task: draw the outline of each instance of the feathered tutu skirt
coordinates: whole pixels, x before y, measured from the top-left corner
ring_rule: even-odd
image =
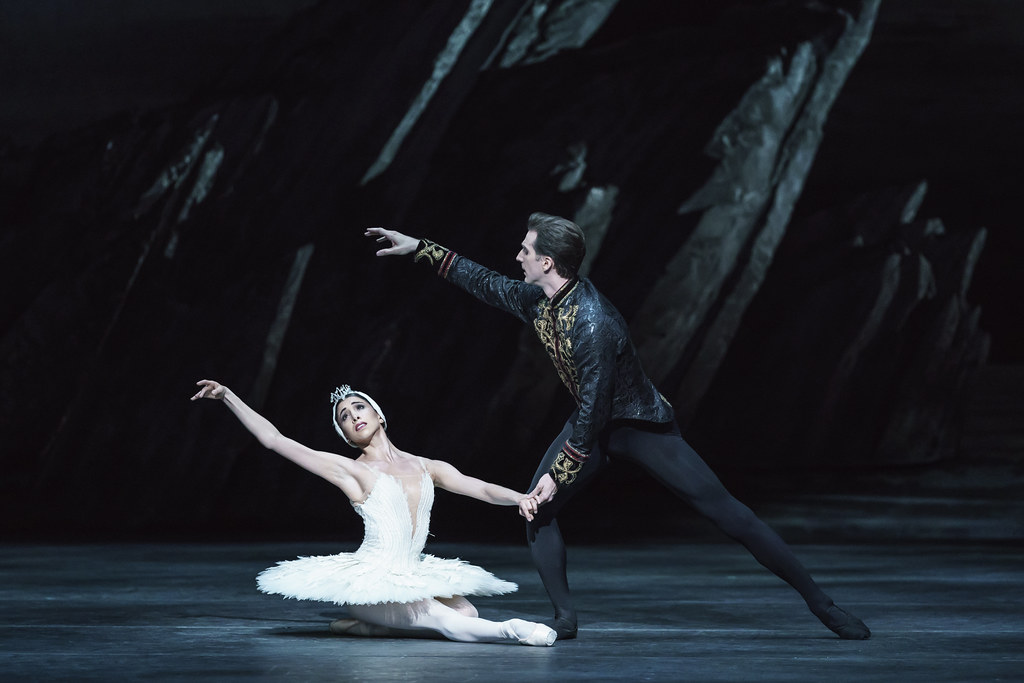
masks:
[[[389,603],[407,603],[435,597],[448,598],[457,595],[492,595],[509,593],[517,590],[517,584],[500,579],[482,568],[459,559],[448,559],[422,554],[403,562],[396,563],[393,558],[377,558],[357,552],[324,556],[311,556],[280,562],[257,575],[257,585],[260,591],[292,598],[354,605]]]

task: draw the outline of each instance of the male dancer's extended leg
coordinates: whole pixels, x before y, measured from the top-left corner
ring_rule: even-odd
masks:
[[[654,425],[651,429],[617,425],[610,433],[607,446],[609,455],[631,460],[639,464],[701,514],[713,522],[725,533],[745,546],[760,563],[788,583],[799,592],[812,612],[828,627],[844,639],[863,639],[870,636],[870,632],[862,622],[835,605],[816,583],[785,542],[747,507],[732,496],[706,464],[681,436],[675,424],[660,429]]]
[[[543,622],[555,629],[559,639],[575,639],[577,631],[577,617],[569,589],[566,568],[566,549],[557,521],[557,515],[575,494],[587,486],[602,466],[602,462],[590,462],[580,473],[571,486],[560,486],[553,500],[540,507],[533,521],[527,523],[527,538],[534,563],[555,610],[554,619]],[[533,489],[543,475],[549,471],[562,446],[572,433],[572,418],[548,449],[540,464],[529,489]],[[602,456],[596,453],[590,457],[598,459]]]

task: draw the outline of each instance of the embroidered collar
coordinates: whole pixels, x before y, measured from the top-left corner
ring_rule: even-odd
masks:
[[[575,276],[564,284],[551,298],[549,301],[549,306],[556,307],[569,295],[579,282],[578,276]]]

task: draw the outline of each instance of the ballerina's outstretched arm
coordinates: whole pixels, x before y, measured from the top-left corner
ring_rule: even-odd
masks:
[[[340,488],[350,500],[363,500],[366,496],[372,475],[365,467],[348,458],[332,453],[314,450],[284,435],[268,420],[251,408],[227,387],[215,381],[203,379],[196,383],[202,388],[190,399],[194,401],[203,398],[221,400],[248,430],[258,439],[261,444]]]
[[[528,494],[520,493],[508,488],[465,475],[452,465],[443,461],[423,458],[428,470],[437,486],[454,493],[467,496],[495,505],[518,506],[520,514],[528,520],[532,520],[537,511],[538,502],[537,498]]]

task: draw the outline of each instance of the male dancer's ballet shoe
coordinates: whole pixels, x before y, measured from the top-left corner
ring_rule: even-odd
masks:
[[[551,646],[555,643],[557,636],[554,630],[543,624],[530,622],[520,619],[512,619],[507,622],[508,627],[512,634],[519,644],[533,646]]]
[[[558,640],[568,640],[577,638],[577,624],[576,620],[565,617],[553,617],[555,618],[544,620],[542,623],[554,630]]]
[[[838,635],[841,639],[862,640],[870,638],[871,633],[867,626],[859,619],[836,605],[832,604],[825,611],[824,615],[819,617],[824,625]]]

